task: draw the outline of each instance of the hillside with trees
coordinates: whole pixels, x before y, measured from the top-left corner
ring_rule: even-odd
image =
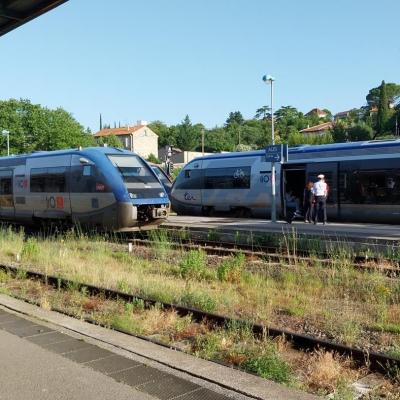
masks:
[[[392,138],[400,135],[400,85],[393,83],[386,84],[383,80],[380,86],[371,89],[366,96],[366,105],[349,111],[346,117],[336,121],[329,110],[324,109],[325,115],[322,119],[316,114],[311,113],[305,114],[292,106],[283,106],[274,112],[275,126],[275,138],[277,143],[286,143],[290,145],[307,144],[321,144],[337,142],[368,140],[383,138]],[[212,152],[259,149],[271,143],[271,115],[269,106],[265,105],[256,110],[253,118],[245,119],[239,110],[228,114],[225,125],[207,129],[201,124],[193,124],[187,114],[180,124],[168,126],[160,121],[155,121],[150,124],[151,129],[159,135],[159,146],[172,145],[184,150],[195,151],[201,150],[201,135],[204,130],[205,146],[205,152]],[[330,131],[322,135],[305,135],[299,132],[303,129],[333,120],[333,126]]]
[[[397,137],[400,133],[400,85],[382,81],[381,85],[373,88],[367,93],[365,106],[348,111],[345,117],[334,121],[331,111],[324,109],[322,118],[316,113],[305,114],[292,106],[283,106],[274,112],[276,143],[286,143],[290,145],[307,144],[320,144],[338,142],[366,140]],[[0,133],[3,129],[10,131],[10,153],[19,154],[42,150],[53,150],[83,146],[100,145],[104,142],[111,146],[121,147],[120,141],[114,136],[102,138],[100,142],[95,141],[89,129],[85,129],[73,116],[62,108],[50,109],[23,99],[12,99],[0,102]],[[190,151],[201,151],[202,136],[204,133],[204,148],[206,152],[241,151],[262,148],[271,143],[271,113],[268,105],[264,105],[255,110],[253,118],[245,119],[240,111],[233,111],[229,113],[224,124],[208,129],[201,123],[193,123],[187,114],[179,124],[169,126],[160,121],[154,121],[148,125],[159,136],[159,147],[169,145]],[[303,135],[300,130],[325,122],[333,122],[332,128],[323,135]],[[0,155],[6,154],[6,138],[0,134]]]

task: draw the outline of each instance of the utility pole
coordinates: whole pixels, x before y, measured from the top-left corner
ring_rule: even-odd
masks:
[[[2,135],[7,137],[7,154],[9,157],[10,153],[10,149],[9,136],[9,131],[7,130],[2,130]]]
[[[205,135],[204,128],[202,128],[201,133],[201,144],[202,152],[202,156],[204,156],[204,149]]]
[[[271,222],[276,223],[276,193],[275,170],[275,163],[273,160],[271,163]],[[276,79],[270,75],[266,75],[263,77],[263,81],[268,84],[270,84],[270,88],[271,118],[271,127],[272,145],[275,145],[274,128],[274,122],[273,99],[273,94],[274,96],[273,87],[273,83]]]

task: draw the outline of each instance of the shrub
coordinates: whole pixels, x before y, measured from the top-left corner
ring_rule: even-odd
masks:
[[[220,346],[220,339],[217,333],[210,332],[206,334],[195,337],[195,340],[193,345],[193,349],[195,353],[198,357],[209,359],[217,359],[219,354]]]
[[[270,379],[276,382],[289,384],[293,379],[291,370],[289,365],[283,360],[280,357],[276,350],[272,346],[267,349],[261,354],[251,354],[249,358],[241,365],[247,371],[255,373],[263,378]]]
[[[39,254],[40,250],[37,240],[34,238],[29,238],[24,242],[22,250],[22,257],[26,257],[28,259],[33,259]]]
[[[181,276],[186,279],[203,279],[207,274],[206,268],[206,264],[207,258],[205,252],[198,250],[192,250],[187,253],[183,258],[179,266]]]
[[[211,312],[215,311],[216,307],[216,301],[207,294],[206,293],[189,291],[185,291],[181,298],[181,304],[185,306],[194,308],[202,310],[207,312]]]
[[[241,253],[233,258],[224,261],[218,266],[217,271],[217,276],[220,281],[230,282],[233,283],[237,283],[241,281],[243,270],[245,263],[245,255]]]
[[[130,286],[127,280],[126,279],[122,279],[117,282],[117,289],[122,292],[125,293],[129,293],[131,290]]]

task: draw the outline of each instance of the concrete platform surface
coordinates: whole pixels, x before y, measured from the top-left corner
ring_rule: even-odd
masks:
[[[83,400],[106,400],[110,399],[143,400],[152,400],[156,398],[138,391],[125,384],[117,382],[113,378],[106,376],[101,373],[77,364],[67,359],[42,348],[13,334],[0,329],[0,399],[9,400]]]
[[[0,373],[0,399],[107,399],[125,399],[128,392],[131,399],[225,400],[230,399],[244,400],[249,399],[281,400],[315,400],[319,397],[291,389],[267,380],[188,355],[144,340],[94,325],[54,312],[45,310],[5,295],[0,295],[0,368],[7,374]],[[90,389],[93,394],[91,398],[87,393]]]
[[[216,229],[226,231],[237,231],[273,233],[290,233],[294,230],[301,234],[341,238],[373,241],[378,240],[392,241],[396,242],[400,241],[400,230],[398,225],[369,224],[328,222],[328,225],[317,224],[317,225],[296,221],[291,224],[281,221],[274,223],[268,220],[256,219],[231,218],[211,217],[178,216],[170,216],[167,221],[161,226],[170,228],[184,227],[190,229]]]

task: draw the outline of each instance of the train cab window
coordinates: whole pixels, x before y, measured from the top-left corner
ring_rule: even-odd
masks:
[[[108,155],[108,157],[112,163],[119,171],[125,183],[141,183],[146,184],[150,183],[155,184],[160,184],[155,174],[149,166],[142,161],[139,157],[132,155]]]
[[[180,189],[203,189],[203,174],[202,170],[196,169],[187,169],[182,172],[184,173],[179,174],[175,183],[175,189],[179,190]]]
[[[85,176],[91,176],[92,174],[92,166],[83,166],[83,170],[82,175]]]
[[[42,192],[49,193],[66,192],[66,175],[67,167],[50,167],[48,168],[35,168],[31,169],[30,174],[30,188],[31,192]]]

